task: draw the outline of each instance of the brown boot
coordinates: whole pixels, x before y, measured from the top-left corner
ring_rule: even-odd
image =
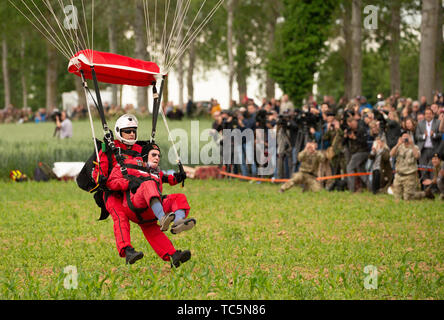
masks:
[[[425,194],[426,198],[433,200],[435,199],[435,196],[432,191],[431,188],[427,188],[425,191]]]

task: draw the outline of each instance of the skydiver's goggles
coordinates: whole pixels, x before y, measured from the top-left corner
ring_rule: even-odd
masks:
[[[132,133],[137,134],[137,129],[135,128],[129,128],[125,129],[121,129],[121,133],[130,134]]]

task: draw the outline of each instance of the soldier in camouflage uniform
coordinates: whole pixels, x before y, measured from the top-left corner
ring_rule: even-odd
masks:
[[[391,150],[390,155],[392,157],[396,157],[396,172],[393,187],[394,196],[396,200],[402,199],[404,200],[421,199],[431,195],[424,192],[417,191],[418,188],[417,161],[420,157],[420,150],[413,142],[408,133],[404,133],[399,139],[397,145]]]
[[[293,174],[292,178],[281,187],[279,191],[282,193],[289,189],[295,185],[304,185],[303,191],[310,191],[317,192],[322,190],[321,184],[316,180],[319,166],[320,163],[326,159],[321,151],[316,151],[318,145],[314,142],[308,142],[304,150],[298,154],[298,159],[301,163],[300,167],[299,172]]]
[[[346,169],[347,163],[345,156],[344,149],[344,133],[340,126],[340,122],[336,119],[331,123],[333,124],[332,128],[326,132],[324,136],[324,140],[331,141],[331,150],[327,149],[326,157],[331,157],[330,163],[332,170],[332,175],[338,175],[346,173]],[[336,189],[341,189],[341,179],[335,179],[334,182],[327,187],[329,191]]]
[[[441,199],[444,199],[444,183],[443,179],[444,173],[444,162],[442,162],[438,153],[435,153],[433,156],[430,164],[433,168],[431,172],[426,172],[424,176],[425,180],[422,182],[426,189],[426,190],[430,189],[434,194],[440,195]]]
[[[440,196],[441,200],[444,200],[444,161],[442,161],[441,168],[440,172],[438,173],[437,184],[440,191]]]

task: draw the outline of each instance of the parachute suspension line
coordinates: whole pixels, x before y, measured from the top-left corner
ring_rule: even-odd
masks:
[[[41,11],[38,7],[33,0],[30,0],[33,2],[32,3],[39,13],[43,18],[43,19],[52,31],[55,36],[57,37],[58,41],[58,45],[62,47],[68,52],[71,54],[73,53],[72,47],[70,45],[68,39],[67,40],[64,33],[62,33],[62,35],[63,37],[66,43],[65,43],[61,40],[59,36],[55,31],[51,24],[48,21]],[[44,5],[48,7],[46,1],[43,1]],[[44,29],[49,33],[47,34],[51,34],[46,28]],[[27,7],[23,0],[22,1],[28,9],[29,10],[28,5]],[[40,20],[39,23],[41,23]]]
[[[171,136],[169,128],[166,117],[164,113],[162,107],[160,110],[161,116],[162,114],[163,121],[167,131],[168,135],[168,139],[171,143],[176,156],[178,162],[180,162],[180,158],[178,152],[172,139]]]
[[[168,45],[165,49],[163,54],[164,58],[164,66],[166,66],[170,55],[170,48],[176,48],[178,40],[179,40],[182,28],[188,11],[192,0],[187,0],[185,6],[182,6],[183,0],[179,0],[177,4],[176,10],[177,14],[175,14],[174,22],[170,33]],[[175,44],[171,47],[172,42]],[[173,33],[175,35],[173,38]]]
[[[32,25],[57,49],[57,50],[69,60],[70,59],[70,55],[67,51],[67,49],[60,45],[42,23],[34,14],[30,8],[25,4],[27,8],[36,19],[44,30],[47,32],[45,33],[19,8],[17,6],[12,0],[8,0]]]
[[[147,42],[148,46],[152,43],[154,43],[151,40],[151,32],[149,26],[149,10],[147,6],[147,2],[144,0],[143,3],[144,12],[145,22],[146,32],[147,38]],[[150,50],[149,50],[150,60],[154,60],[153,59],[152,51]]]
[[[169,12],[170,4],[170,0],[167,0],[165,3],[164,22],[161,39],[160,41],[162,49],[163,48],[165,48],[166,44],[166,33],[167,20]],[[162,56],[163,62],[162,60],[162,65],[164,65],[165,61],[165,57],[164,55]]]
[[[188,31],[185,36],[186,37],[181,37],[180,36],[181,31],[183,27],[185,20],[187,14],[191,3],[191,0],[189,0],[189,1],[186,8],[183,13],[181,22],[178,28],[178,34],[175,38],[175,40],[173,48],[177,48],[177,43],[179,39],[180,38],[180,42],[178,43],[182,43],[183,39],[185,39],[188,35],[188,34],[193,27],[194,23],[199,15],[202,9],[205,4],[206,0],[204,1],[200,7],[199,11],[195,17],[193,22],[188,29]],[[165,66],[169,64],[170,55],[170,51],[169,51],[165,53],[166,55],[166,62]]]
[[[66,39],[65,33],[71,41],[73,43],[74,49],[72,53],[73,54],[79,50],[80,45],[80,41],[77,36],[77,41],[76,43],[72,29],[73,28],[64,28],[69,30],[68,31],[64,31],[58,18],[49,1],[50,0],[45,0],[44,2],[45,4],[52,14],[64,38]],[[64,12],[65,18],[66,19],[68,19],[66,12],[64,8],[64,4],[59,0],[58,1],[61,10]],[[67,42],[69,43],[68,39]]]
[[[176,161],[178,165],[180,172],[183,173],[185,172],[180,158],[176,147],[171,137],[171,136],[167,120],[162,108],[161,109],[160,111],[163,119],[164,124],[168,134],[168,140],[170,141],[176,156]],[[184,187],[184,181],[182,181],[182,187]]]
[[[83,48],[89,48],[89,38],[86,42],[85,37],[83,34],[82,28],[79,27],[79,22],[80,21],[76,20],[77,25],[73,28],[69,28],[69,30],[71,37],[75,43],[76,46],[78,50],[76,52],[81,50],[83,46]],[[77,40],[77,42],[74,41],[75,37],[74,39],[73,32],[74,33]],[[87,26],[86,17],[84,17],[86,27],[87,29]],[[74,6],[73,1],[71,0],[71,4],[73,8]],[[82,38],[79,38],[79,34],[78,29],[80,29],[80,37]],[[82,7],[84,13],[83,4],[83,0],[82,1]],[[86,29],[86,34],[88,38],[88,32]],[[68,19],[68,18],[65,12],[65,18]],[[63,6],[63,2],[59,5]],[[73,29],[75,30],[74,32],[71,30]],[[88,47],[87,45],[88,42]]]
[[[95,133],[93,121],[91,112],[90,107],[91,106],[87,103],[88,114],[89,114],[90,125],[92,133],[94,144],[97,160],[98,166],[100,169],[100,161],[99,154],[97,146]],[[96,103],[89,90],[87,82],[84,76],[84,74],[83,70],[80,70],[82,82],[82,86],[83,86],[86,99],[88,98],[87,92],[88,93],[89,92],[95,104],[97,104]]]
[[[176,4],[176,5],[173,22],[168,38],[168,42],[165,42],[162,48],[163,51],[162,58],[163,56],[162,67],[166,67],[167,57],[167,53],[168,53],[171,46],[172,41],[174,32],[177,26],[180,19],[182,4],[183,0],[178,0]],[[166,32],[166,29],[167,19],[165,19],[164,28]]]
[[[66,28],[62,28],[62,25],[55,12],[49,0],[43,0],[45,5],[51,13],[61,32],[71,51],[71,55],[80,50],[81,46],[86,47],[85,41],[82,43],[78,36],[77,30],[75,34],[72,29],[78,30],[77,29],[78,25],[78,20],[76,20],[77,26],[74,28],[63,26]],[[66,12],[64,4],[62,0],[57,0],[58,3],[61,10],[64,14],[66,20],[69,19]],[[70,40],[71,41],[74,49],[73,50],[70,44]],[[74,6],[71,0],[72,8]],[[57,35],[57,33],[53,32]],[[77,41],[76,39],[77,36]]]
[[[153,96],[154,100],[153,105],[153,113],[152,126],[152,130],[150,142],[153,143],[155,142],[155,138],[156,132],[157,122],[159,111],[159,109],[163,109],[161,107],[161,103],[164,85],[165,80],[166,76],[164,75],[161,82],[159,94],[157,91],[156,84],[156,82],[153,82]]]
[[[107,124],[103,108],[99,86],[94,66],[91,66],[91,71],[96,93],[97,101],[97,107],[99,115],[100,116],[105,135],[111,135],[110,132],[109,128]]]
[[[92,24],[92,29],[91,33],[92,41],[92,62],[94,65],[94,9],[95,5],[94,4],[94,0],[92,0],[92,8],[91,6],[92,14],[91,22]]]
[[[222,4],[224,0],[219,0],[216,5],[215,5],[207,16],[200,24],[192,33],[190,37],[188,39],[184,39],[180,45],[177,51],[166,67],[166,70],[168,70],[172,68],[172,67],[180,56],[184,55],[183,54],[201,31],[204,28],[214,15],[218,9]]]
[[[153,33],[154,37],[154,43],[156,43],[157,23],[157,0],[155,0],[154,23],[154,29]],[[158,53],[155,49],[154,51],[156,54],[156,60],[154,61],[158,61],[159,58]]]

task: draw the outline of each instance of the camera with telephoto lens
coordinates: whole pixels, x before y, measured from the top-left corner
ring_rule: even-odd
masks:
[[[232,129],[237,127],[238,125],[238,119],[236,115],[231,111],[227,110],[223,110],[221,114],[222,114],[222,128],[225,129]],[[231,120],[229,119],[230,117],[231,119]]]
[[[292,118],[290,115],[286,114],[282,114],[278,116],[278,118],[277,125],[281,127],[286,129],[290,127]]]
[[[295,113],[294,120],[298,126],[298,127],[303,128],[312,127],[316,126],[317,118],[315,115],[308,111],[303,111],[299,109],[295,109]]]
[[[267,118],[267,117],[269,114],[266,110],[260,109],[256,114],[256,118],[257,128],[265,129],[267,124],[269,122]]]
[[[60,120],[61,114],[61,112],[57,109],[56,109],[51,113],[50,118],[53,122],[56,122],[57,116]]]

